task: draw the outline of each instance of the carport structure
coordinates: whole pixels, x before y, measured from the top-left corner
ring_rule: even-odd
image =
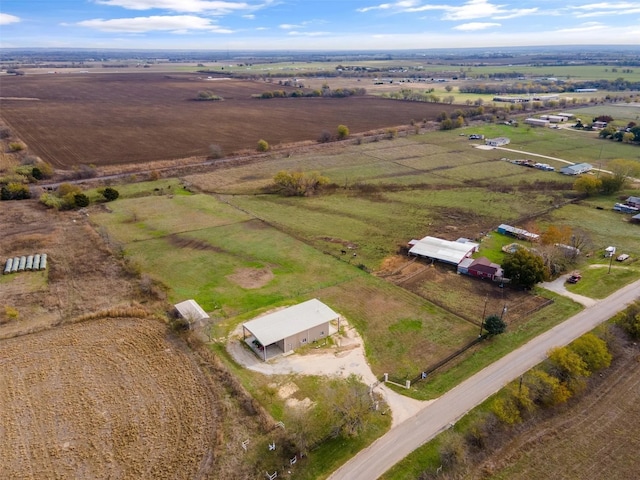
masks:
[[[260,317],[243,324],[243,339],[252,350],[266,361],[268,358],[292,351],[296,348],[329,336],[332,321],[339,321],[340,315],[323,303],[316,299],[312,299],[305,302]]]

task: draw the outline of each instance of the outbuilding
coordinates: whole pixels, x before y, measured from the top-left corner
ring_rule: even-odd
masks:
[[[510,143],[510,139],[506,137],[496,137],[498,138],[486,139],[485,144],[489,146],[495,147],[499,147]]]
[[[479,258],[474,260],[472,264],[468,268],[468,274],[472,276],[478,277],[484,279],[488,279],[492,280],[499,279],[503,277],[502,269],[501,266],[492,262],[488,259],[484,257]]]
[[[547,119],[537,118],[530,117],[530,118],[525,119],[525,124],[528,124],[533,126],[544,127],[548,127],[550,123],[551,122]]]
[[[593,168],[591,164],[585,163],[580,163],[560,168],[559,172],[566,175],[577,175],[588,172]]]
[[[500,224],[496,230],[499,234],[508,235],[520,239],[534,242],[539,240],[540,236],[536,233],[528,232],[527,230],[515,227],[505,224]]]
[[[471,256],[478,249],[478,243],[451,241],[428,236],[418,240],[413,240],[409,243],[411,247],[408,254],[452,264],[457,266],[463,259]]]
[[[331,322],[335,321],[339,322],[340,315],[316,298],[260,317],[243,324],[243,339],[250,348],[265,361],[269,358],[291,352],[297,348],[329,336],[331,328]]]
[[[194,324],[210,318],[209,316],[195,300],[191,299],[179,303],[174,306],[179,315],[184,319],[188,321],[190,327]]]

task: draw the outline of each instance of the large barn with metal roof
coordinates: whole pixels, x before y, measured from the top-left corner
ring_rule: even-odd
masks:
[[[457,266],[463,259],[471,256],[478,248],[478,244],[461,238],[457,241],[450,241],[428,236],[418,240],[413,240],[409,243],[411,247],[408,254],[452,264]]]
[[[260,317],[243,324],[243,339],[263,360],[292,351],[297,348],[326,337],[330,334],[331,321],[339,321],[340,315],[323,303],[316,299],[312,299],[305,302]]]

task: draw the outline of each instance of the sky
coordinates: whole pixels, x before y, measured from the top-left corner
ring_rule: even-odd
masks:
[[[235,0],[0,0],[0,48],[47,47],[51,48],[253,50],[377,50],[558,45],[637,45],[640,51],[640,2],[636,0],[607,2],[571,0]]]

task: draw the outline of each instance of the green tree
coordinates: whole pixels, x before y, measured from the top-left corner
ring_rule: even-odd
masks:
[[[634,178],[640,177],[640,162],[635,160],[621,159],[615,159],[608,163],[608,168],[612,173],[613,176],[620,185],[621,190],[630,178]]]
[[[0,200],[18,200],[29,199],[31,195],[30,191],[28,186],[21,183],[11,182],[6,185],[3,185],[0,190]]]
[[[309,196],[328,183],[328,179],[317,172],[313,172],[306,174],[302,172],[296,171],[289,172],[285,171],[279,171],[274,177],[274,189],[283,195],[288,196]]]
[[[342,124],[338,126],[337,131],[338,139],[342,140],[347,138],[349,136],[350,132],[348,127]]]
[[[31,176],[36,180],[40,180],[44,178],[44,176],[41,170],[37,167],[33,167],[31,172]]]
[[[524,375],[523,380],[528,388],[530,398],[535,403],[544,406],[551,406],[566,402],[571,397],[571,393],[568,388],[561,383],[559,379],[536,367]]]
[[[531,288],[537,283],[543,280],[547,276],[547,272],[541,257],[523,248],[522,248],[511,254],[507,255],[502,265],[505,277],[510,279],[513,285],[527,289]]]
[[[603,138],[611,138],[617,131],[616,127],[612,125],[608,125],[608,126],[604,128],[599,132],[599,136]]]
[[[612,360],[612,356],[608,349],[606,342],[592,333],[587,333],[570,344],[569,347],[582,358],[591,373],[610,366]]]
[[[552,373],[563,382],[568,385],[574,393],[576,390],[575,385],[582,383],[583,379],[589,376],[590,372],[586,363],[582,357],[568,347],[562,347],[560,348],[555,348],[550,351],[548,359],[551,365]]]
[[[75,193],[73,199],[74,197],[74,202],[75,206],[79,208],[83,208],[89,206],[90,202],[88,196],[83,193]]]
[[[603,175],[600,179],[600,190],[603,195],[610,195],[615,193],[621,190],[624,182],[610,175]]]
[[[507,326],[500,316],[496,315],[491,315],[486,318],[484,322],[484,326],[486,330],[489,335],[496,335],[504,333],[506,330]]]
[[[355,437],[366,427],[368,420],[373,413],[373,400],[369,392],[369,387],[362,382],[360,377],[352,374],[345,380],[339,379],[340,386],[335,385],[334,395],[331,403],[338,416],[339,426],[339,431],[344,435],[348,437]]]
[[[633,303],[626,309],[615,316],[614,319],[615,323],[621,327],[630,337],[636,340],[640,339],[640,300]]]
[[[574,182],[573,187],[574,190],[587,196],[595,195],[601,188],[601,183],[600,179],[590,175],[582,175]]]
[[[257,151],[260,152],[265,152],[269,151],[270,147],[267,141],[266,141],[262,139],[258,141],[257,147]]]
[[[115,189],[111,187],[106,187],[102,192],[103,197],[108,201],[112,201],[116,200],[119,196],[119,192]]]

